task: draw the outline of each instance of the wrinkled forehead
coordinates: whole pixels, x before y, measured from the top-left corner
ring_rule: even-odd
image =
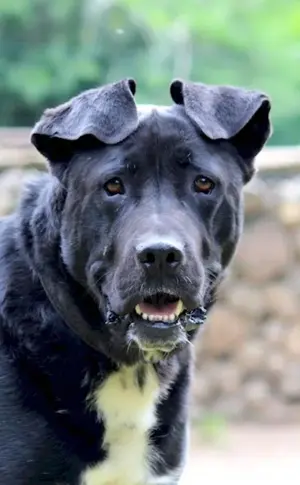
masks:
[[[132,135],[119,146],[120,152],[120,159],[136,162],[138,166],[156,167],[159,165],[172,166],[175,168],[178,164],[182,166],[192,166],[196,168],[216,171],[216,175],[221,172],[228,170],[230,164],[229,160],[233,158],[227,141],[213,141],[208,139],[193,123],[187,116],[182,106],[170,106],[138,105],[139,123],[139,127]]]
[[[202,139],[198,129],[193,125],[186,115],[182,107],[172,106],[138,105],[139,124],[137,130],[125,140],[114,148],[113,146],[108,147],[107,151],[116,154],[116,159],[136,162],[139,166],[144,163],[149,165],[149,159],[151,159],[153,165],[163,160],[165,164],[170,159],[177,159],[182,160],[186,158],[191,160],[192,153],[205,150],[205,143]],[[106,162],[109,163],[109,156]]]
[[[180,106],[138,105],[139,124],[137,130],[125,140],[116,145],[110,145],[95,151],[89,156],[91,173],[109,174],[115,171],[121,171],[133,169],[155,170],[159,167],[171,167],[191,165],[195,168],[205,168],[209,171],[213,170],[222,171],[222,159],[226,154],[226,148],[220,146],[204,137],[198,128],[194,126],[185,113],[184,109]]]
[[[166,106],[138,105],[139,126],[138,130],[132,135],[131,139],[135,139],[136,143],[143,143],[154,149],[156,148],[160,151],[167,146],[172,151],[180,149],[188,148],[192,149],[193,144],[199,147],[202,145],[201,140],[201,136],[198,129],[194,126],[185,113],[181,106]]]
[[[162,138],[175,137],[184,138],[188,136],[196,136],[199,132],[187,116],[183,107],[176,105],[169,106],[165,105],[158,105],[145,104],[141,105],[137,105],[137,109],[139,124],[138,132],[143,130],[143,128],[148,129],[150,133],[154,132]]]

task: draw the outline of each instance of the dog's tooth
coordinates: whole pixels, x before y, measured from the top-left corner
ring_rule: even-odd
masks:
[[[140,306],[141,305],[136,305],[135,310],[135,312],[139,315],[143,314],[142,313]]]
[[[145,313],[142,313],[142,317],[144,320],[148,320],[149,319],[149,315]]]
[[[171,314],[170,316],[169,314],[169,321],[174,321],[176,319],[176,315],[175,314]]]
[[[175,315],[178,316],[182,313],[183,309],[183,304],[182,300],[179,300],[177,304],[177,306],[175,311]]]
[[[167,315],[163,317],[163,321],[165,322],[169,322],[170,321],[170,317]]]
[[[154,316],[156,315],[149,315],[149,317],[148,317],[150,321],[154,321],[156,317]]]

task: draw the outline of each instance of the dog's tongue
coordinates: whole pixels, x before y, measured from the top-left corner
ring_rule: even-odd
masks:
[[[139,304],[139,305],[141,312],[150,315],[157,315],[166,316],[174,314],[176,311],[178,303],[178,301],[168,303],[160,304],[154,304],[143,302]]]

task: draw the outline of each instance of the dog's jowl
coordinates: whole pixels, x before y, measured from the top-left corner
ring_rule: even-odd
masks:
[[[18,210],[0,221],[0,482],[6,485],[178,485],[183,470],[187,453],[189,387],[192,370],[192,350],[195,339],[215,299],[216,290],[233,255],[242,230],[243,216],[242,189],[255,172],[254,159],[270,135],[270,101],[263,93],[238,88],[177,81],[170,84],[170,106],[140,106],[135,103],[135,81],[124,80],[116,83],[82,93],[59,107],[47,110],[33,129],[31,142],[48,160],[49,173],[38,176],[25,188]]]

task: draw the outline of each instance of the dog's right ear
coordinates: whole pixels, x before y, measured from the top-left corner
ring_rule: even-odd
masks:
[[[138,116],[134,96],[136,89],[136,82],[132,79],[126,79],[121,81],[98,88],[85,91],[67,102],[55,108],[47,109],[34,127],[31,134],[31,141],[38,151],[48,159],[53,168],[56,163],[69,161],[80,141],[85,137],[98,140],[104,144],[112,145],[122,141],[135,131],[138,125]]]

